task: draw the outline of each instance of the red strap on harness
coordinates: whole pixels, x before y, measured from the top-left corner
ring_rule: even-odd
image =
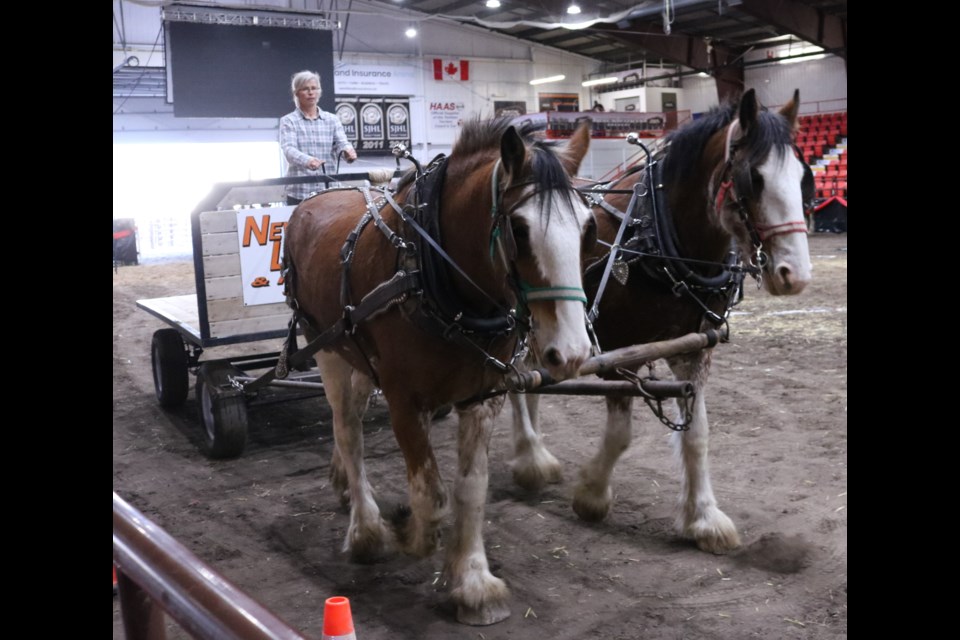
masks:
[[[718,216],[722,209],[723,203],[729,190],[732,188],[733,184],[732,180],[728,180],[730,181],[722,182],[717,194],[716,205],[715,205]]]
[[[808,233],[807,225],[802,221],[792,221],[775,225],[756,225],[758,233],[762,242],[778,235],[783,235],[791,233]]]

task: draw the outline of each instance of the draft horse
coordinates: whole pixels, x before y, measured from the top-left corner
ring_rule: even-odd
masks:
[[[566,144],[545,141],[528,128],[519,130],[504,118],[466,123],[450,153],[405,174],[395,190],[352,187],[325,191],[299,204],[292,215],[285,233],[285,261],[288,301],[313,350],[333,416],[335,450],[331,470],[334,488],[349,498],[350,520],[343,549],[357,562],[371,561],[397,550],[420,557],[435,551],[449,501],[429,439],[431,417],[438,408],[453,403],[459,415],[458,465],[453,486],[453,524],[443,566],[460,622],[479,625],[495,623],[510,615],[506,583],[490,572],[481,535],[488,480],[488,447],[494,420],[503,406],[504,396],[488,394],[515,367],[529,347],[560,380],[574,375],[590,353],[580,261],[596,240],[594,215],[571,181],[589,147],[589,124],[583,124]],[[361,418],[374,386],[383,391],[395,437],[406,461],[410,506],[388,524],[381,516],[364,468]]]
[[[725,104],[671,133],[658,153],[611,184],[585,188],[594,203],[600,241],[587,263],[584,279],[598,343],[604,350],[675,338],[691,332],[723,328],[731,307],[742,298],[744,273],[754,276],[771,295],[799,295],[812,279],[804,211],[813,194],[813,176],[794,146],[800,91],[776,113],[760,108],[752,88],[735,104]],[[694,401],[682,401],[673,409],[686,408],[678,417],[659,416],[674,431],[672,438],[682,466],[680,509],[676,525],[680,535],[693,539],[702,550],[721,554],[741,545],[734,522],[717,506],[708,471],[708,422],[704,392],[713,349],[666,358],[675,378],[693,383]],[[618,459],[631,442],[633,396],[606,396],[608,418],[598,453],[581,468],[573,497],[573,508],[580,518],[593,522],[605,518],[612,504],[611,474]],[[562,480],[559,462],[543,445],[537,421],[538,395],[511,395],[514,412],[514,480],[528,490]],[[635,378],[639,367],[632,367],[626,377]]]

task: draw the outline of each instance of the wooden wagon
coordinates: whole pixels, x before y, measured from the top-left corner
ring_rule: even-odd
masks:
[[[196,294],[137,300],[137,306],[171,326],[157,330],[152,337],[151,358],[156,394],[161,407],[172,408],[185,404],[189,390],[191,372],[196,376],[195,388],[203,434],[203,451],[212,458],[234,457],[241,454],[247,441],[247,405],[310,397],[323,394],[322,383],[315,368],[291,372],[286,379],[272,381],[269,391],[251,396],[244,394],[241,382],[253,371],[275,367],[280,351],[202,360],[205,348],[286,338],[291,312],[282,299],[279,264],[281,231],[294,206],[283,206],[285,185],[298,182],[316,182],[318,178],[281,178],[258,181],[218,183],[191,214],[193,254]],[[322,181],[329,185],[357,185],[387,181],[396,174],[384,169],[370,172],[324,176]],[[268,251],[272,264],[253,275],[245,267],[244,256],[256,247],[244,246],[246,234],[247,244],[259,244],[261,252]],[[270,290],[273,300],[260,292]]]

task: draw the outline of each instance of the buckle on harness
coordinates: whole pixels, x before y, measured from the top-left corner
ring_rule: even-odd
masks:
[[[353,321],[352,314],[355,309],[354,305],[345,305],[343,314],[344,326],[344,333],[351,335],[355,333],[357,326]]]

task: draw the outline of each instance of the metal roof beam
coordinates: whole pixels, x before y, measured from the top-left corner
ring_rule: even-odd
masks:
[[[834,53],[846,60],[847,54],[847,29],[846,20],[791,0],[742,0],[740,9],[753,16]]]

